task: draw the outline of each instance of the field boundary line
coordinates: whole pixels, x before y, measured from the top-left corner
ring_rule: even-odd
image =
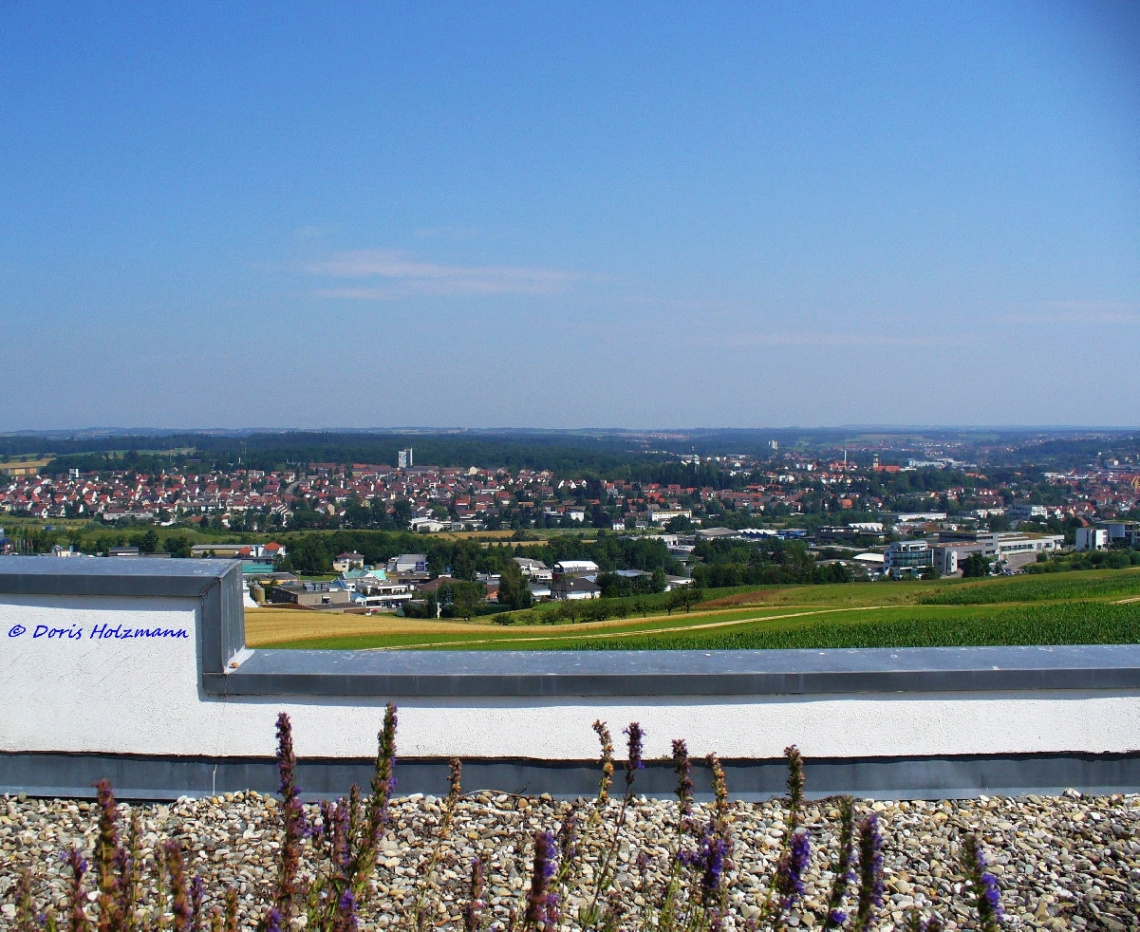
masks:
[[[615,632],[577,633],[561,636],[549,635],[525,638],[486,638],[446,642],[449,649],[466,645],[494,643],[523,643],[546,642],[564,640],[617,638],[659,634],[677,633],[684,634],[690,632],[748,624],[763,621],[802,617],[841,612],[880,610],[891,606],[868,606],[825,609],[708,623],[680,628],[672,627]],[[436,641],[418,644],[386,646],[361,649],[372,651],[394,651],[444,646]]]

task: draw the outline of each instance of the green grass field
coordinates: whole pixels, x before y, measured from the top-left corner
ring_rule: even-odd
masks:
[[[782,587],[708,594],[711,598],[692,612],[578,624],[499,626],[486,620],[455,624],[453,633],[446,630],[426,634],[400,630],[401,619],[391,619],[391,630],[383,634],[331,637],[321,635],[322,618],[315,617],[304,638],[297,638],[295,628],[286,641],[263,640],[262,646],[299,648],[404,650],[411,649],[517,650],[558,649],[709,649],[879,647],[1062,644],[1071,643],[1130,643],[1140,641],[1140,569],[998,579]]]

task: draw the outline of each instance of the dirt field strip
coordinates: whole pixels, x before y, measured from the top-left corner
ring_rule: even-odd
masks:
[[[287,609],[258,609],[246,611],[247,639],[250,647],[269,647],[275,644],[349,636],[420,635],[466,633],[479,634],[491,629],[492,621],[467,622],[409,618],[388,614],[366,616]],[[574,632],[604,631],[656,619],[679,618],[683,615],[652,614],[642,618],[608,619],[604,621],[586,622],[574,625]],[[723,612],[705,610],[688,614],[690,618],[715,617]],[[769,607],[767,611],[784,611],[798,606]],[[692,626],[676,625],[673,630],[688,630]]]
[[[770,620],[779,620],[840,612],[867,611],[887,608],[891,606],[865,606],[856,608],[844,608],[824,609],[709,623],[680,627],[671,627],[614,632],[605,632],[581,634],[582,626],[574,626],[573,632],[558,636],[519,637],[515,638],[506,637],[473,639],[448,642],[446,646],[450,649],[479,644],[496,643],[533,643],[585,638],[594,639],[608,639],[657,634],[686,634],[690,632],[741,625]],[[371,651],[391,651],[417,649],[441,646],[438,642],[425,642],[418,644],[365,648]]]
[[[1127,604],[1132,603],[1140,601],[1140,596],[1135,596],[1115,601],[1111,604],[1118,604],[1116,605]]]
[[[247,610],[245,617],[247,642],[252,647],[269,647],[276,643],[326,638],[357,636],[379,636],[405,634],[433,635],[456,633],[476,634],[486,630],[486,625],[419,619],[401,618],[388,614],[369,616],[334,613],[327,614],[297,610],[273,611]]]

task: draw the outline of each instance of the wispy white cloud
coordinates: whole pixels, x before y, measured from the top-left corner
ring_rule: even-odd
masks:
[[[375,286],[319,288],[316,293],[322,297],[367,300],[388,300],[412,296],[463,296],[517,294],[550,295],[559,292],[576,278],[573,274],[559,269],[508,266],[460,266],[421,261],[401,252],[387,251],[351,251],[306,264],[305,271],[316,276],[346,279],[381,279]]]

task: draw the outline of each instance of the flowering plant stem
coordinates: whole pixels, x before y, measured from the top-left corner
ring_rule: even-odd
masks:
[[[619,846],[622,831],[626,821],[629,805],[633,797],[633,789],[636,771],[644,767],[642,759],[644,733],[638,722],[632,722],[625,731],[628,737],[628,751],[626,767],[626,787],[611,843],[607,851],[602,867],[595,880],[595,886],[589,907],[580,914],[585,929],[594,928],[601,918],[598,905],[602,891],[609,889],[613,879],[613,861]]]
[[[451,759],[450,764],[449,792],[444,801],[439,828],[427,864],[419,871],[420,881],[416,898],[412,909],[410,927],[417,932],[422,932],[428,921],[426,910],[426,902],[429,891],[435,887],[435,874],[443,846],[449,838],[455,809],[461,794],[461,781],[462,765],[460,759]]]

